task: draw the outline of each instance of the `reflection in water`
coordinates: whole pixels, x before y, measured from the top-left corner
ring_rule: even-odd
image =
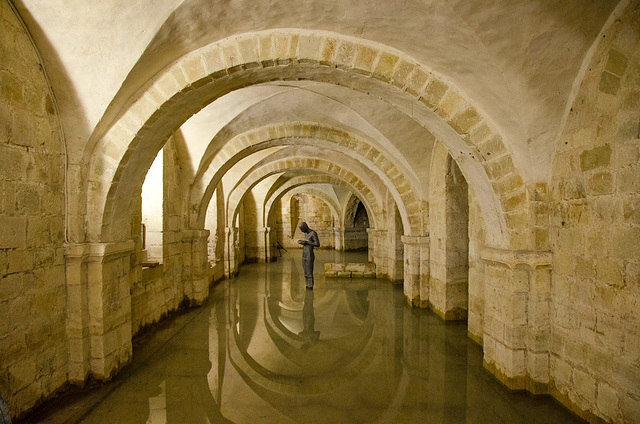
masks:
[[[481,349],[466,337],[466,324],[446,324],[430,312],[407,307],[400,287],[384,281],[361,279],[326,279],[317,274],[314,290],[305,290],[302,269],[298,263],[299,251],[271,264],[244,266],[237,278],[221,283],[214,289],[206,306],[195,311],[190,322],[165,343],[158,353],[126,380],[87,417],[84,422],[171,423],[284,423],[307,422],[358,423],[499,423],[557,423],[580,422],[549,399],[510,393],[483,370]],[[320,273],[325,261],[337,261],[333,253],[318,251],[316,259]]]
[[[305,294],[302,314],[303,324],[303,330],[299,334],[305,341],[302,347],[303,351],[307,351],[309,347],[317,342],[320,336],[320,332],[314,329],[315,319],[314,308],[313,304],[314,298],[314,291],[310,289],[306,289]]]

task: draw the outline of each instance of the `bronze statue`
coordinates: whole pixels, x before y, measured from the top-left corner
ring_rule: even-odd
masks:
[[[308,289],[312,289],[314,284],[313,273],[313,269],[315,257],[314,252],[314,247],[319,247],[320,245],[317,233],[309,228],[306,222],[302,222],[299,224],[299,228],[305,235],[305,240],[298,240],[299,244],[303,245],[303,250],[302,261],[305,278],[306,288]]]

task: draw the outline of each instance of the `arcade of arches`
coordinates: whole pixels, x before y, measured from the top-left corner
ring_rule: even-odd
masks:
[[[243,263],[278,261],[280,248],[295,249],[301,220],[319,233],[323,249],[366,250],[378,277],[403,286],[408,308],[429,308],[445,320],[467,320],[468,336],[482,346],[484,367],[510,389],[550,395],[583,418],[597,422],[640,422],[640,4],[639,0],[537,2],[432,0],[396,2],[166,0],[149,12],[148,1],[111,0],[89,5],[66,1],[0,0],[0,391],[13,417],[21,417],[68,385],[112,378],[133,359],[132,336],[181,307],[202,305],[214,284],[241,271]]]

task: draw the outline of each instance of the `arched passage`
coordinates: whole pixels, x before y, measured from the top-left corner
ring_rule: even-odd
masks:
[[[410,228],[411,233],[419,233],[424,226],[420,199],[415,195],[418,191],[415,182],[411,183],[401,170],[382,152],[365,139],[354,134],[335,128],[320,125],[316,123],[297,122],[291,123],[276,124],[252,130],[235,137],[209,158],[202,163],[191,192],[193,208],[198,213],[193,223],[197,226],[220,176],[223,171],[230,168],[239,159],[257,150],[278,145],[301,145],[324,146],[354,157],[363,163],[382,180],[392,193],[401,213],[405,227]]]
[[[303,79],[341,85],[379,96],[409,115],[446,145],[468,181],[472,182],[482,216],[487,225],[486,242],[488,246],[512,249],[527,249],[532,236],[518,227],[529,220],[528,202],[524,182],[507,147],[489,119],[473,106],[471,101],[444,80],[402,53],[377,45],[346,37],[293,30],[280,30],[247,34],[218,42],[189,53],[156,75],[122,110],[110,124],[106,124],[92,136],[85,151],[86,169],[86,184],[70,188],[79,213],[70,219],[74,241],[90,241],[99,258],[110,257],[107,269],[101,259],[95,263],[102,272],[93,272],[91,286],[100,287],[110,284],[110,290],[125,293],[126,275],[114,275],[111,270],[121,269],[117,261],[130,257],[130,204],[154,158],[166,140],[186,119],[215,99],[239,88],[271,81]],[[421,304],[421,281],[428,280],[428,228],[404,224],[404,269],[405,293],[411,304]],[[208,233],[192,227],[188,239],[191,265],[187,279],[187,297],[199,304],[206,296],[206,241]],[[126,345],[107,354],[110,364],[117,364],[131,355]],[[412,216],[427,205],[417,204],[407,209],[407,216]],[[119,308],[123,323],[127,320],[126,296]],[[400,196],[412,190],[410,185],[398,189]],[[108,337],[117,327],[107,329],[99,337]],[[316,163],[307,163],[304,168],[314,168]]]
[[[220,95],[242,86],[273,80],[293,78],[311,79],[347,85],[357,89],[375,89],[391,83],[398,91],[386,90],[388,98],[408,96],[419,101],[414,105],[421,110],[423,123],[451,149],[468,180],[474,182],[482,196],[483,216],[492,229],[490,240],[493,245],[504,245],[509,238],[506,212],[514,212],[522,208],[525,198],[523,181],[500,137],[478,110],[455,89],[424,67],[399,53],[380,46],[357,43],[352,39],[311,34],[303,31],[282,31],[242,36],[210,45],[189,54],[157,76],[126,109],[103,135],[95,134],[87,150],[91,164],[88,172],[89,190],[86,201],[96,219],[92,221],[87,235],[90,240],[125,239],[116,222],[122,218],[121,210],[126,210],[132,189],[132,182],[139,181],[167,135],[198,109]],[[274,63],[287,63],[284,67],[273,68]]]
[[[379,215],[383,212],[378,199],[380,196],[370,188],[371,184],[349,170],[338,165],[326,159],[322,159],[299,157],[291,157],[287,159],[280,159],[257,166],[230,192],[227,205],[227,225],[232,225],[238,213],[238,208],[241,203],[244,196],[256,183],[267,176],[286,171],[297,170],[311,170],[315,173],[325,173],[336,176],[341,180],[348,184],[349,188],[359,194],[367,203],[374,215]]]

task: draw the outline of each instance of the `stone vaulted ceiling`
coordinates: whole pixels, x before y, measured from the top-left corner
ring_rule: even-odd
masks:
[[[54,90],[62,118],[71,161],[74,155],[80,158],[92,133],[115,118],[129,99],[160,71],[190,52],[229,37],[265,30],[284,29],[315,31],[337,37],[355,37],[402,53],[454,86],[501,133],[525,181],[543,181],[549,178],[552,155],[580,74],[592,46],[619,2],[613,1],[556,0],[543,2],[500,0],[492,2],[460,0],[346,1],[189,0],[179,1],[109,0],[90,4],[80,0],[20,0],[14,1],[37,45]],[[410,105],[398,107],[381,95],[371,95],[327,82],[286,81],[249,86],[218,99],[185,122],[182,129],[193,171],[199,169],[202,156],[220,142],[257,127],[294,121],[316,122],[364,136],[403,170],[406,177],[424,195],[434,137],[430,127],[413,119]]]

